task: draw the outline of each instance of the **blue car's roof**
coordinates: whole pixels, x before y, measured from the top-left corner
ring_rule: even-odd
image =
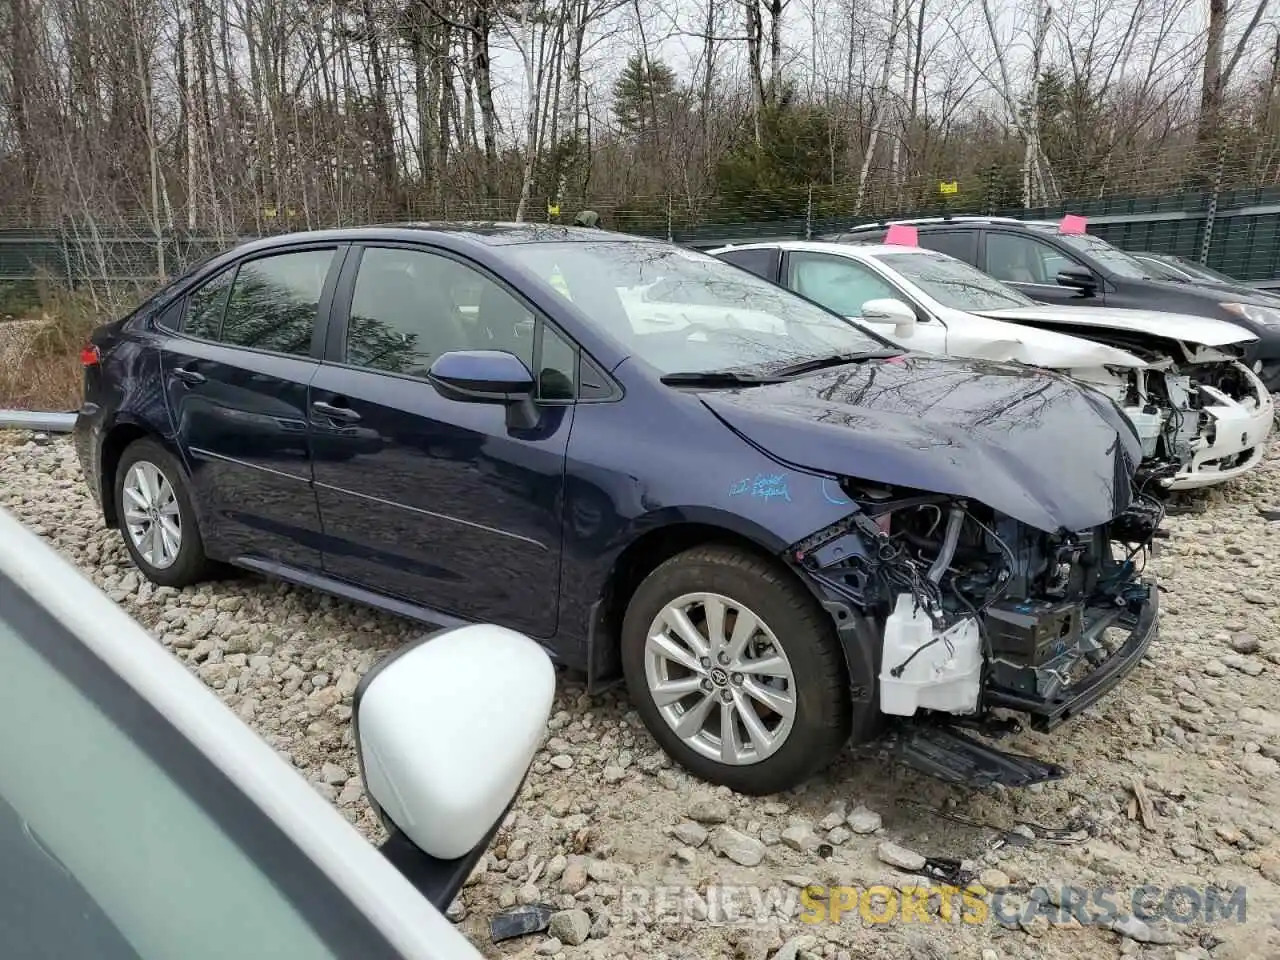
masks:
[[[400,236],[406,239],[421,239],[424,234],[460,239],[494,247],[528,243],[561,242],[619,241],[657,243],[663,242],[652,238],[597,229],[549,224],[484,221],[424,221],[377,224],[365,226],[294,232],[250,240],[239,249],[251,246],[263,248],[306,240],[356,240]]]

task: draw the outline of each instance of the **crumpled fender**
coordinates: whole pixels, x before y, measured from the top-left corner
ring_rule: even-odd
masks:
[[[1132,498],[1131,479],[1141,459],[1141,447],[1132,425],[1106,396],[1060,375],[1028,367],[907,355],[891,362],[868,361],[777,384],[700,394],[701,401],[735,432],[781,461],[802,469],[970,498],[1046,532],[1079,531],[1106,523],[1127,508]]]

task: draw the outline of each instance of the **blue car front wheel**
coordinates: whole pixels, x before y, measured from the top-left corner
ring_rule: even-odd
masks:
[[[794,787],[828,764],[848,741],[851,732],[848,684],[839,645],[830,619],[791,572],[764,557],[739,548],[717,545],[694,548],[663,562],[638,587],[624,616],[622,660],[631,698],[651,733],[674,760],[703,780],[751,795],[771,794]]]

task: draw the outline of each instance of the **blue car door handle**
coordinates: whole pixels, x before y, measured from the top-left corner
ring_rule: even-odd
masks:
[[[189,385],[197,385],[205,383],[207,378],[202,374],[194,369],[194,364],[189,364],[186,366],[177,368],[173,370],[173,375],[178,379]]]
[[[322,401],[314,401],[311,406],[313,410],[328,418],[342,422],[353,423],[361,419],[359,414],[348,407],[338,406]]]

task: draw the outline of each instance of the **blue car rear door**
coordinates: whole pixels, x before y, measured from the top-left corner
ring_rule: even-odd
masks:
[[[320,521],[312,481],[312,465],[307,432],[307,390],[317,367],[325,329],[318,319],[325,317],[346,247],[335,243],[312,243],[280,248],[233,263],[188,292],[182,305],[167,311],[174,329],[162,347],[163,387],[176,438],[191,478],[207,550],[220,559],[263,560],[316,571],[320,568]]]

